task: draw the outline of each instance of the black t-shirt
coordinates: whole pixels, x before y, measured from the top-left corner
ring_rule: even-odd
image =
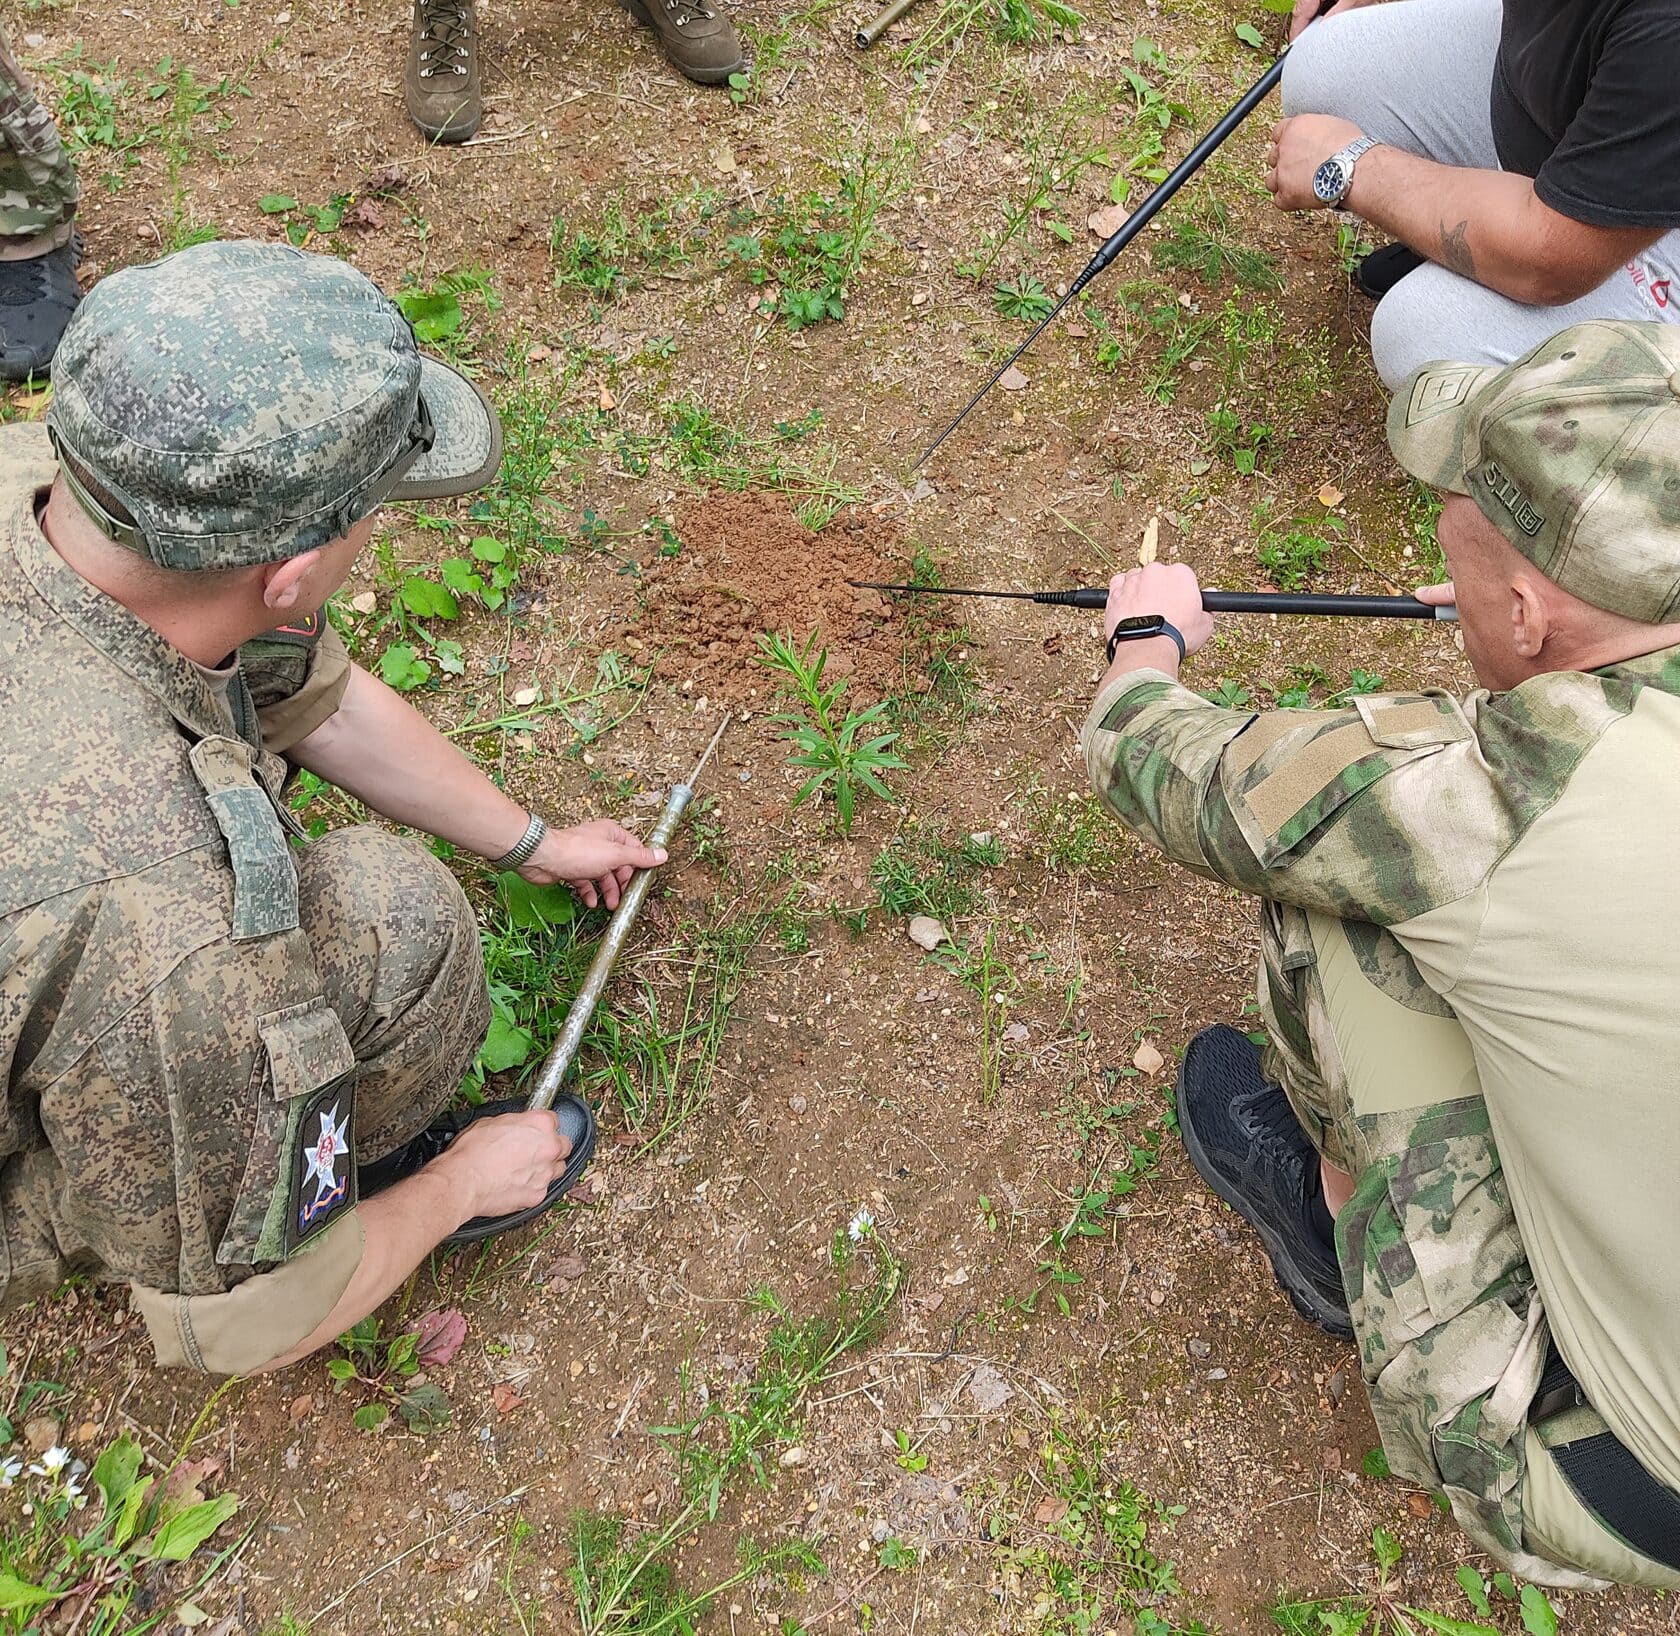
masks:
[[[1504,0],[1502,35],[1492,86],[1492,126],[1500,163],[1506,170],[1533,177],[1538,198],[1573,220],[1601,226],[1672,228],[1680,221],[1680,0]]]

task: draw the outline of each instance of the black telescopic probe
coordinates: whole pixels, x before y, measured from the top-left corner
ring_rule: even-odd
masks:
[[[1432,605],[1408,596],[1202,591],[1203,611],[1218,613],[1455,620],[1458,612],[1453,605]],[[847,581],[856,588],[929,595],[964,596],[1026,600],[1037,604],[1096,611],[1107,607],[1107,588],[1086,588],[1040,591],[1012,591]]]
[[[1066,306],[1103,272],[1267,96],[1281,80],[1288,46],[1263,76],[1240,98],[1114,234],[1110,236],[1056,304],[910,468],[919,469],[957,429],[972,410]]]

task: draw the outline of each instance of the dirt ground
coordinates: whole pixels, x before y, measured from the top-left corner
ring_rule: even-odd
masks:
[[[910,459],[1026,328],[998,307],[1000,281],[1057,289],[1087,257],[1117,173],[1145,193],[1153,139],[1169,164],[1264,65],[1281,25],[1257,9],[1099,0],[1079,30],[916,44],[958,8],[925,4],[868,55],[853,48],[861,3],[737,0],[759,64],[735,98],[678,80],[620,9],[601,0],[490,0],[481,11],[489,116],[474,145],[429,151],[406,122],[399,87],[408,18],[394,0],[191,0],[173,7],[15,0],[0,11],[46,93],[86,117],[108,95],[117,134],[81,152],[88,279],[207,231],[278,239],[290,228],[390,287],[429,293],[457,274],[462,327],[446,340],[505,407],[520,473],[485,507],[402,516],[342,600],[365,663],[379,660],[397,587],[481,535],[536,540],[504,607],[463,611],[416,702],[450,728],[653,667],[623,712],[566,711],[463,737],[524,801],[641,824],[729,707],[740,710],[610,1003],[626,1015],[675,983],[673,951],[714,917],[755,927],[710,1074],[659,1143],[609,1090],[593,1180],[547,1230],[423,1267],[394,1327],[433,1307],[463,1312],[467,1343],[431,1375],[455,1413],[433,1437],[358,1430],[322,1359],[226,1390],[191,1438],[252,1532],[195,1600],[217,1631],[547,1631],[684,1629],[680,1622],[589,1623],[568,1577],[579,1509],[627,1518],[627,1540],[653,1539],[683,1505],[673,1456],[651,1431],[741,1387],[771,1335],[762,1287],[802,1318],[832,1303],[831,1239],[863,1209],[906,1276],[877,1336],[841,1357],[764,1455],[667,1554],[677,1581],[696,1590],[731,1576],[739,1543],[813,1538],[825,1566],[745,1575],[698,1619],[707,1632],[1265,1632],[1276,1598],[1370,1591],[1372,1528],[1399,1536],[1401,1600],[1468,1619],[1453,1570],[1476,1559],[1427,1497],[1366,1472],[1376,1442],[1352,1352],[1294,1317],[1250,1232],[1201,1188],[1166,1123],[1176,1053],[1207,1022],[1241,1020],[1252,993],[1253,927],[1235,896],[1170,870],[1103,821],[1087,800],[1075,736],[1100,665],[1093,616],[998,602],[957,607],[960,628],[839,583],[938,570],[951,585],[1096,585],[1146,545],[1228,587],[1264,587],[1255,541],[1278,524],[1306,523],[1331,545],[1313,588],[1382,591],[1426,572],[1427,511],[1385,454],[1359,299],[1348,294],[1333,222],[1277,218],[1258,186],[1259,118],[1167,213],[1273,260],[1279,290],[1166,264],[1152,231],[918,475]],[[127,1427],[166,1462],[206,1406],[204,1381],[157,1377],[122,1293],[81,1288],[3,1325],[17,1377],[62,1383],[51,1410],[80,1454]],[[827,803],[800,805],[755,645],[762,629],[821,634],[857,705],[888,701],[907,763],[843,838]],[[1288,687],[1468,685],[1462,658],[1438,628],[1230,619],[1188,675],[1266,701]],[[980,836],[941,961],[878,901],[877,856]],[[873,230],[846,282],[843,319],[792,329],[773,309],[793,281],[811,193]],[[1673,1628],[1660,1597],[1554,1595],[1565,1630],[1631,1636]],[[1092,1501],[1143,1506],[1129,1546],[1071,1529]],[[964,272],[1021,207],[1020,228],[978,276]],[[168,1629],[184,1584],[153,1588]]]

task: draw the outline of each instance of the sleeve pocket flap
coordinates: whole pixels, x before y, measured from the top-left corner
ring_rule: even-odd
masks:
[[[269,1014],[259,1022],[259,1032],[269,1054],[275,1097],[282,1100],[312,1092],[352,1072],[355,1067],[354,1053],[339,1017],[326,1000],[320,998]]]

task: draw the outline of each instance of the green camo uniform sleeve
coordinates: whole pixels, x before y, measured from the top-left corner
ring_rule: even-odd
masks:
[[[1161,672],[1144,670],[1122,677],[1099,694],[1081,735],[1093,788],[1121,821],[1189,869],[1278,902],[1384,925],[1410,918],[1470,890],[1496,859],[1510,832],[1510,815],[1478,754],[1473,724],[1456,700],[1437,694],[1371,696],[1344,710],[1247,712],[1218,708]],[[1458,817],[1451,851],[1425,839],[1439,832],[1439,811],[1431,797],[1450,781]]]

